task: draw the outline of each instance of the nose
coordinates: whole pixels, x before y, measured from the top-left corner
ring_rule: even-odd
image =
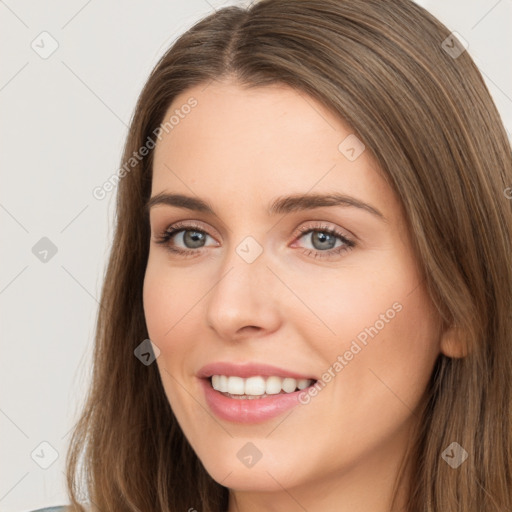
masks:
[[[233,248],[219,267],[217,276],[210,292],[207,296],[206,317],[207,325],[214,330],[217,336],[227,341],[236,341],[248,337],[261,337],[278,329],[281,321],[277,286],[279,282],[267,265],[267,259],[264,250],[254,261],[246,260]]]

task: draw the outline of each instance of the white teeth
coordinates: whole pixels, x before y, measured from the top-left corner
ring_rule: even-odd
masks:
[[[228,388],[228,378],[224,375],[220,375],[219,378],[219,385],[218,390],[222,392],[227,392]]]
[[[297,381],[297,386],[299,389],[300,390],[304,389],[310,385],[311,381],[308,379],[301,379]]]
[[[245,380],[245,395],[261,395],[265,393],[266,386],[265,379],[259,376],[251,377]]]
[[[237,376],[213,375],[211,379],[212,386],[215,390],[232,395],[260,396],[274,395],[282,392],[289,393],[304,389],[311,385],[314,381],[310,379],[305,379],[283,378],[276,376],[271,376],[266,378],[261,376],[254,376],[245,379]]]
[[[242,395],[245,394],[245,383],[243,378],[236,376],[231,376],[227,378],[227,392],[234,394],[238,394]]]
[[[216,375],[212,376],[212,384],[213,388],[222,392],[226,392],[228,389],[228,379],[226,376],[222,375]]]
[[[282,379],[276,376],[272,376],[267,378],[266,385],[266,394],[271,394],[269,395],[281,393],[282,388]]]
[[[297,387],[297,383],[296,379],[290,378],[285,378],[282,383],[282,388],[285,392],[290,393],[295,391]]]

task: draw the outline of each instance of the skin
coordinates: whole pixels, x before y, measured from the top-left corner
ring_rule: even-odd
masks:
[[[157,204],[150,211],[151,241],[144,286],[144,309],[150,339],[161,349],[157,364],[168,400],[185,435],[212,478],[230,489],[229,512],[240,511],[389,511],[394,480],[416,419],[415,414],[440,351],[448,355],[453,347],[448,336],[440,337],[440,325],[415,259],[400,202],[382,176],[368,149],[352,162],[337,147],[354,130],[312,98],[280,84],[250,90],[228,81],[194,87],[175,98],[165,118],[194,96],[199,104],[156,144],[151,196],[164,192],[180,193],[205,199],[217,215]],[[208,407],[196,375],[201,366],[216,361],[265,363],[320,377],[350,346],[360,332],[374,324],[395,302],[403,307],[306,405],[299,405],[272,420],[246,425],[217,418]],[[270,216],[265,209],[276,196],[305,193],[344,193],[379,209],[386,220],[357,207],[331,206]],[[192,221],[208,234],[201,249],[178,233],[168,244],[195,252],[190,258],[171,253],[155,240],[177,221]],[[331,254],[343,242],[336,238],[336,248],[315,241],[313,235],[297,232],[301,226],[322,231],[322,227],[334,228],[357,244],[348,251]],[[264,252],[251,263],[244,261],[235,250],[247,235],[257,240]],[[253,442],[263,457],[249,469],[236,456],[247,442]],[[314,252],[325,254],[330,250],[331,257],[314,257]]]

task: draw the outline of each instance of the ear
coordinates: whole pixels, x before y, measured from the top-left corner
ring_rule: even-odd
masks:
[[[440,351],[446,356],[452,358],[462,358],[468,355],[468,346],[462,329],[455,325],[451,325],[442,332],[440,340]]]

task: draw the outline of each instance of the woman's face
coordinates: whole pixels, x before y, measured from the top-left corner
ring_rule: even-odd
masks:
[[[244,89],[232,83],[213,83],[192,88],[177,97],[164,118],[175,116],[155,147],[152,187],[151,226],[150,250],[144,285],[144,307],[149,336],[161,352],[156,361],[170,405],[186,437],[211,476],[222,485],[241,492],[294,490],[304,503],[313,483],[325,490],[341,484],[371,478],[373,493],[389,486],[412,425],[412,420],[440,350],[437,318],[415,261],[399,201],[378,172],[377,164],[346,125],[314,99],[285,86]],[[156,242],[173,229],[178,231],[164,243]],[[187,196],[187,200],[165,195]],[[217,389],[211,388],[211,374]]]

